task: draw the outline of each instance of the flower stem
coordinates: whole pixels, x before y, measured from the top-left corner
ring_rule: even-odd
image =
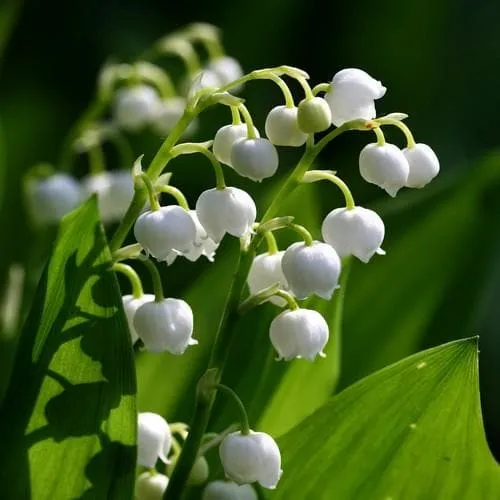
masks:
[[[255,139],[256,137],[256,133],[254,127],[253,120],[247,108],[244,104],[240,103],[238,106],[238,108],[242,116],[247,128],[247,137],[251,139]]]
[[[294,99],[292,94],[288,86],[283,79],[271,73],[268,78],[275,83],[279,87],[283,94],[285,101],[285,106],[289,108],[295,107]]]
[[[398,120],[391,118],[386,118],[382,118],[377,120],[376,121],[382,125],[385,124],[396,126],[398,128],[403,132],[407,140],[407,147],[410,148],[414,147],[416,144],[413,135],[407,125],[400,120]]]
[[[237,106],[230,106],[232,117],[232,125],[238,125],[242,123],[240,114]]]
[[[248,435],[250,432],[250,427],[247,413],[244,404],[234,390],[223,384],[215,384],[214,386],[218,391],[223,392],[231,397],[237,405],[240,413],[241,431],[242,435]]]
[[[140,278],[134,269],[129,265],[121,263],[115,263],[112,267],[113,271],[119,272],[126,276],[129,280],[131,284],[132,288],[132,294],[134,298],[138,298],[142,297],[143,293],[143,289]]]
[[[179,206],[180,206],[186,210],[189,210],[189,205],[183,193],[179,189],[169,185],[162,185],[156,187],[156,191],[169,194],[175,198]]]
[[[152,211],[158,211],[160,208],[160,206],[153,183],[147,173],[143,173],[138,176],[143,181],[147,191]]]
[[[321,92],[326,93],[331,89],[331,84],[329,83],[320,83],[313,87],[312,92],[313,95],[316,96]]]
[[[305,183],[310,183],[315,182],[321,180],[327,180],[335,184],[342,192],[345,199],[347,209],[351,209],[355,207],[354,199],[350,190],[346,183],[334,174],[332,172],[319,170],[309,170],[304,176],[302,182]]]
[[[282,298],[286,300],[289,309],[291,310],[295,310],[299,309],[299,305],[295,299],[290,293],[283,290],[278,290],[274,295]]]
[[[373,130],[377,137],[377,144],[378,146],[382,146],[385,145],[385,138],[383,133],[380,127],[374,127]]]
[[[264,233],[264,237],[265,237],[268,249],[268,253],[269,255],[273,255],[277,253],[278,252],[278,248],[276,240],[272,232],[273,231],[265,231]]]
[[[155,302],[161,302],[164,298],[163,288],[160,274],[155,264],[149,258],[142,261],[148,270],[151,276],[153,282],[153,286],[155,297]]]
[[[313,238],[311,234],[304,226],[292,223],[289,227],[295,231],[296,233],[300,235],[306,245],[307,246],[311,246],[313,243]]]

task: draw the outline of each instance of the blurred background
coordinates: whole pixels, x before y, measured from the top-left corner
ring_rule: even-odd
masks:
[[[238,58],[245,70],[285,64],[297,66],[309,72],[313,84],[330,80],[335,72],[345,67],[360,67],[382,81],[389,91],[377,105],[379,115],[399,110],[409,115],[407,122],[418,141],[431,145],[441,159],[441,178],[422,191],[403,192],[395,201],[375,187],[362,182],[357,171],[357,153],[373,137],[355,132],[342,137],[322,154],[319,167],[335,169],[349,183],[358,203],[378,209],[387,223],[386,256],[366,265],[355,263],[348,285],[342,346],[340,388],[415,351],[461,337],[480,335],[482,404],[487,434],[493,452],[500,457],[500,257],[500,158],[496,152],[500,140],[495,116],[500,109],[500,38],[498,27],[500,4],[494,1],[449,0],[328,2],[281,0],[242,2],[161,2],[130,0],[90,0],[75,2],[29,0],[23,5],[8,44],[4,48],[0,71],[0,173],[1,177],[0,202],[0,285],[4,290],[12,262],[27,263],[39,239],[51,240],[54,234],[37,234],[29,227],[21,194],[22,175],[38,161],[56,162],[65,135],[91,98],[99,69],[107,59],[130,61],[161,36],[193,21],[207,21],[222,28],[227,53]],[[258,126],[262,131],[266,113],[281,101],[281,94],[269,83],[258,82],[248,86],[243,94]],[[182,160],[174,171],[176,185],[185,190],[191,203],[212,181],[212,171],[204,167],[194,170],[195,159]],[[297,221],[311,223],[317,232],[322,215],[342,201],[332,187],[322,185],[310,203],[315,207],[296,211]],[[204,261],[190,266],[177,264],[168,270],[169,294],[183,295],[195,277],[209,267]],[[217,109],[202,117],[198,140],[208,140],[230,117]],[[150,156],[161,143],[160,138],[134,138],[136,150]],[[4,0],[0,6],[0,35],[5,37],[10,5],[14,0]],[[174,411],[153,396],[139,404],[166,412]],[[281,155],[283,174],[298,156],[288,150]],[[153,368],[139,366],[139,387],[153,376]],[[391,131],[388,138],[403,147],[402,135]],[[25,294],[29,297],[38,275],[34,270]],[[234,385],[246,386],[234,367]],[[238,182],[256,195],[260,186]],[[177,75],[179,67],[166,60],[165,67]],[[86,169],[84,160],[77,165],[82,175]],[[37,257],[42,264],[47,254]]]

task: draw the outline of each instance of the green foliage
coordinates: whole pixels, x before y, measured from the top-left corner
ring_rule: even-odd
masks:
[[[279,499],[302,498],[350,500],[363,499],[454,499],[473,500],[498,498],[500,494],[500,471],[488,449],[483,432],[479,403],[477,363],[477,338],[454,342],[414,355],[363,380],[341,393],[279,440],[284,462],[284,474],[276,491],[266,494],[266,498]]]
[[[62,224],[53,254],[39,286],[30,315],[23,330],[11,383],[1,411],[1,445],[0,453],[2,494],[6,498],[44,500],[76,498],[131,498],[135,471],[135,434],[136,422],[134,362],[119,290],[115,277],[109,271],[110,255],[93,198],[66,218]]]

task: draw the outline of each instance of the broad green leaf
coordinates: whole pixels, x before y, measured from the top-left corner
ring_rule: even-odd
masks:
[[[493,243],[497,241],[500,230],[496,229],[500,209],[497,195],[491,197],[488,192],[498,193],[500,177],[498,173],[499,155],[490,155],[469,173],[457,177],[441,189],[417,192],[404,193],[391,203],[387,212],[383,206],[374,207],[381,212],[386,224],[387,236],[384,246],[387,256],[375,257],[366,265],[354,261],[346,298],[344,324],[343,363],[341,382],[343,387],[376,370],[423,348],[470,334],[473,319],[484,296],[484,290],[490,278],[489,268],[497,257]]]
[[[2,498],[43,500],[78,498],[99,498],[122,499],[132,498],[135,469],[135,432],[136,422],[134,365],[131,346],[116,279],[110,271],[110,255],[93,198],[83,206],[65,218],[61,226],[53,254],[38,288],[31,312],[23,330],[10,386],[1,410],[0,469]]]
[[[487,500],[500,497],[500,469],[490,454],[484,435],[480,410],[477,367],[477,337],[454,342],[419,353],[362,380],[338,395],[279,440],[283,458],[283,475],[276,491],[266,494],[266,498],[279,499],[302,498],[350,500],[367,499],[381,500],[396,499],[414,500],[438,499]]]

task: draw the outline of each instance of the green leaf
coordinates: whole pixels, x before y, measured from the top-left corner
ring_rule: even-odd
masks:
[[[60,229],[54,252],[38,288],[31,312],[23,330],[10,386],[0,414],[1,425],[0,472],[3,497],[8,498],[41,500],[79,498],[100,498],[121,499],[132,498],[135,469],[135,434],[136,422],[134,360],[117,282],[113,274],[109,272],[111,256],[98,217],[95,198],[65,218]]]
[[[500,498],[500,469],[490,454],[483,432],[479,399],[477,365],[477,338],[454,342],[416,354],[361,381],[341,393],[279,440],[283,458],[283,475],[276,491],[266,494],[266,498],[278,499],[303,498],[348,500],[371,499],[403,499],[407,500],[448,499],[474,500]]]

